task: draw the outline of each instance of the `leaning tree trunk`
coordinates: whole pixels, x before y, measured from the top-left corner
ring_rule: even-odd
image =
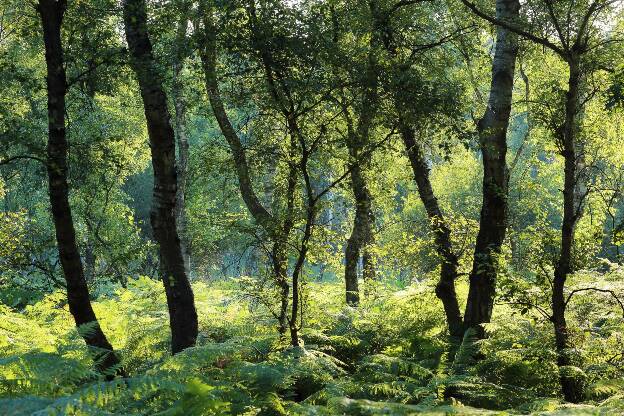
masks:
[[[564,290],[567,277],[573,270],[571,261],[575,227],[582,213],[583,201],[585,196],[580,188],[583,182],[581,173],[583,160],[582,152],[578,151],[576,140],[580,107],[579,93],[580,89],[580,70],[577,56],[572,56],[568,63],[570,71],[565,107],[565,119],[561,134],[562,154],[564,158],[563,220],[561,232],[561,249],[559,258],[555,268],[552,292],[552,320],[554,327],[557,355],[557,363],[561,370],[560,379],[565,400],[576,403],[583,399],[583,388],[581,380],[565,373],[565,367],[575,364],[570,352],[569,334],[565,316],[566,303],[564,296]]]
[[[67,155],[68,147],[65,123],[65,97],[67,90],[66,76],[63,59],[63,50],[61,38],[61,27],[67,2],[63,0],[39,0],[38,10],[42,23],[47,71],[48,117],[49,128],[47,154],[47,164],[50,202],[59,255],[67,287],[69,309],[84,340],[91,349],[97,369],[106,373],[112,378],[115,372],[121,373],[119,358],[117,356],[102,330],[90,302],[89,293],[79,252],[76,241],[75,230],[68,196],[67,165]],[[82,325],[88,326],[88,330],[80,331]]]
[[[175,209],[175,213],[184,261],[186,275],[190,277],[190,256],[187,232],[186,199],[186,189],[188,173],[189,149],[189,144],[186,132],[186,101],[182,90],[181,73],[184,67],[184,63],[186,56],[185,50],[186,34],[188,26],[188,20],[183,15],[178,24],[176,39],[176,48],[173,66],[173,85],[172,90],[175,112],[175,129],[177,141],[178,155],[178,179],[177,200]]]
[[[489,322],[492,314],[497,272],[497,260],[505,235],[507,224],[508,169],[506,163],[507,144],[506,135],[510,116],[515,65],[518,48],[517,35],[502,27],[498,27],[494,60],[492,66],[492,80],[487,108],[483,117],[478,124],[478,129],[484,169],[483,184],[483,199],[480,220],[480,226],[476,242],[468,296],[464,319],[465,328],[474,328],[480,337],[485,336],[481,324]],[[496,0],[496,17],[506,22],[518,18],[520,6],[519,0]]]
[[[416,141],[415,129],[409,123],[404,115],[409,113],[409,105],[402,97],[401,91],[393,91],[393,101],[398,118],[398,129],[411,165],[419,196],[424,207],[434,236],[435,248],[441,262],[440,278],[436,286],[435,294],[443,304],[450,336],[459,340],[463,335],[463,322],[455,287],[455,281],[458,275],[459,260],[453,249],[451,237],[451,230],[438,203],[430,179],[430,170],[426,159],[420,146]],[[380,19],[377,27],[385,36],[383,43],[386,51],[395,60],[398,54],[388,19]],[[403,77],[410,66],[403,65],[394,65],[400,71],[399,75]]]
[[[435,293],[442,303],[444,308],[450,335],[455,338],[461,338],[463,334],[463,323],[455,288],[455,281],[458,275],[458,258],[452,249],[451,232],[434,194],[432,185],[430,181],[429,168],[423,153],[416,141],[413,128],[405,124],[404,120],[400,119],[399,124],[400,133],[413,171],[415,181],[417,185],[419,196],[425,208],[434,235],[435,247],[441,261],[440,279],[437,283]]]
[[[138,80],[144,106],[150,142],[154,175],[154,187],[151,220],[155,238],[159,246],[162,263],[162,277],[168,304],[172,337],[172,353],[176,353],[195,345],[198,331],[198,325],[193,293],[184,265],[184,258],[176,224],[175,211],[177,195],[177,181],[175,157],[175,134],[170,122],[170,117],[160,75],[155,66],[151,43],[148,36],[145,0],[123,0],[123,11],[126,36],[131,55],[131,63]]]
[[[216,72],[217,58],[216,28],[209,10],[201,9],[203,27],[201,47],[199,52],[205,78],[205,87],[211,107],[221,131],[227,142],[233,157],[239,184],[240,193],[247,208],[257,224],[261,226],[272,241],[273,245],[271,254],[272,258],[273,277],[280,290],[280,308],[278,318],[280,334],[284,335],[288,329],[288,309],[290,288],[288,273],[288,242],[293,226],[294,200],[297,172],[292,165],[289,169],[286,197],[286,210],[282,223],[264,207],[254,190],[246,153],[241,141],[229,118],[222,100]]]

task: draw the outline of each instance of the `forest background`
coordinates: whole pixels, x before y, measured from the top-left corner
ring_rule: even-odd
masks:
[[[366,0],[168,0],[48,0],[30,1],[0,0],[0,313],[0,412],[8,414],[620,414],[624,411],[623,288],[624,202],[624,119],[623,12],[621,0]]]

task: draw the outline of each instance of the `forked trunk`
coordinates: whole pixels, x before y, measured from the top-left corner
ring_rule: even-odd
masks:
[[[279,331],[283,336],[289,328],[288,310],[290,289],[288,274],[288,259],[287,244],[293,227],[294,199],[297,172],[291,165],[289,169],[286,199],[286,210],[282,224],[272,215],[268,211],[261,203],[253,188],[246,152],[236,131],[230,121],[221,98],[216,72],[217,56],[216,30],[209,10],[202,9],[203,37],[200,53],[205,79],[205,86],[211,107],[221,131],[228,144],[234,160],[241,196],[248,210],[258,225],[262,227],[272,241],[273,245],[271,256],[274,280],[280,289],[280,308],[278,318]]]
[[[516,58],[518,50],[517,34],[498,26],[489,98],[484,116],[479,120],[478,129],[484,169],[483,180],[483,199],[480,217],[480,225],[475,247],[472,270],[470,274],[470,284],[464,319],[465,328],[475,328],[479,337],[485,336],[481,324],[489,322],[492,314],[495,293],[497,272],[497,262],[505,236],[507,224],[508,169],[506,163],[507,144],[506,136],[511,110],[513,86]],[[519,0],[496,0],[496,17],[503,21],[512,21],[519,16],[520,5]]]

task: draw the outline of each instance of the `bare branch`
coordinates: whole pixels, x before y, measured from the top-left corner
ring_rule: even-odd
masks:
[[[570,301],[573,296],[578,293],[586,291],[593,291],[610,294],[616,301],[619,305],[622,311],[624,317],[624,304],[613,290],[608,289],[604,289],[592,287],[587,287],[585,288],[581,288],[572,290],[569,294],[564,304],[566,306]]]
[[[16,155],[18,156],[13,156],[3,160],[0,160],[0,166],[9,164],[10,163],[17,160],[34,160],[39,162],[45,165],[47,165],[47,161],[41,158],[35,156],[29,155]]]
[[[536,43],[545,46],[564,58],[566,58],[568,53],[567,49],[564,49],[558,46],[547,39],[535,35],[511,23],[503,21],[484,12],[478,8],[475,4],[468,0],[459,0],[476,15],[488,21],[493,24],[504,28],[511,31]]]

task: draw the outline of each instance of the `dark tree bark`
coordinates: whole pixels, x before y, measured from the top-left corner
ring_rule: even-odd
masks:
[[[458,256],[453,252],[450,228],[447,223],[434,194],[429,175],[429,167],[421,149],[416,142],[414,130],[399,118],[399,129],[413,172],[415,181],[417,185],[419,196],[424,206],[434,235],[435,247],[441,261],[440,279],[436,287],[435,293],[443,304],[450,335],[455,338],[461,338],[463,334],[463,323],[455,288],[455,281],[458,275]]]
[[[291,137],[296,138],[300,148],[301,157],[298,166],[304,180],[306,209],[306,220],[300,246],[298,250],[298,255],[293,269],[292,280],[293,293],[292,294],[292,301],[291,316],[289,320],[291,340],[292,347],[299,347],[300,343],[298,334],[303,324],[303,311],[300,305],[300,290],[299,283],[303,270],[309,248],[309,242],[312,236],[318,211],[316,205],[322,194],[315,194],[310,176],[308,164],[310,159],[310,150],[307,145],[306,139],[299,128],[295,117],[291,117],[289,121],[291,133]],[[330,189],[328,188],[323,192],[325,193]],[[300,315],[299,324],[297,318]]]
[[[186,275],[190,277],[190,254],[187,233],[186,198],[186,187],[188,174],[189,144],[186,132],[186,101],[182,89],[182,83],[180,79],[186,57],[186,47],[185,45],[188,40],[186,34],[188,26],[188,20],[184,15],[178,23],[176,38],[176,48],[173,66],[173,83],[172,90],[175,112],[175,130],[177,142],[178,158],[178,179],[177,200],[175,209],[175,213],[184,261]]]
[[[453,249],[450,226],[447,222],[435,196],[430,179],[430,170],[425,156],[420,145],[416,140],[416,132],[414,127],[409,123],[404,115],[409,113],[409,104],[402,97],[401,91],[393,91],[393,101],[397,117],[398,130],[403,142],[412,170],[420,199],[425,209],[434,237],[435,248],[441,262],[440,278],[435,289],[436,296],[442,301],[450,336],[456,339],[461,339],[463,335],[463,321],[455,288],[455,281],[458,275],[459,260]],[[386,51],[393,59],[397,59],[397,51],[388,15],[388,18],[377,18],[377,28],[382,35],[383,44]],[[410,66],[401,63],[395,66],[400,72],[401,76],[405,75]]]
[[[564,162],[563,219],[561,233],[561,245],[559,257],[555,267],[551,303],[553,313],[551,317],[554,326],[556,347],[558,356],[557,363],[561,370],[560,381],[565,399],[571,402],[580,402],[583,398],[583,384],[581,380],[566,374],[564,367],[574,364],[574,358],[570,353],[570,342],[568,328],[565,317],[567,302],[565,295],[565,285],[568,275],[573,272],[572,257],[575,228],[583,212],[583,206],[588,192],[586,188],[587,182],[583,145],[576,140],[580,129],[579,117],[585,104],[581,97],[581,83],[585,74],[582,71],[582,57],[592,49],[589,45],[594,27],[593,23],[599,14],[606,9],[606,2],[596,1],[590,3],[578,22],[570,21],[577,18],[567,14],[567,21],[562,22],[550,9],[549,19],[556,32],[560,45],[555,44],[549,39],[538,36],[526,31],[521,27],[493,17],[479,10],[477,6],[468,0],[460,0],[477,15],[499,26],[504,27],[556,53],[567,63],[569,71],[568,88],[565,99],[565,117],[563,123],[555,132]]]
[[[464,319],[465,328],[475,328],[479,336],[485,336],[481,324],[489,322],[492,314],[497,274],[496,264],[506,232],[507,222],[508,169],[506,163],[507,144],[506,135],[510,116],[515,65],[518,48],[517,35],[504,27],[498,27],[494,59],[492,67],[492,79],[487,108],[483,117],[477,122],[484,169],[483,184],[483,199],[480,220],[480,226],[476,242],[468,296]],[[519,16],[520,4],[518,0],[496,0],[496,18],[502,21],[512,21]]]
[[[150,142],[154,175],[154,187],[151,222],[155,238],[159,246],[163,269],[162,277],[168,304],[172,337],[172,350],[174,354],[195,345],[198,331],[198,325],[193,293],[184,265],[184,258],[176,224],[175,210],[177,197],[177,183],[175,149],[175,134],[170,122],[166,95],[163,89],[161,77],[155,65],[151,43],[148,36],[145,0],[123,0],[123,12],[126,36],[131,55],[131,63],[138,80],[144,106]]]
[[[374,279],[375,268],[370,247],[374,240],[372,225],[374,219],[372,211],[372,197],[368,188],[362,169],[362,161],[359,156],[360,152],[360,146],[352,143],[349,146],[350,159],[353,163],[350,178],[350,184],[354,196],[356,208],[353,228],[345,249],[345,269],[346,303],[352,306],[358,306],[360,298],[357,269],[361,253],[363,260],[363,279],[366,281]]]
[[[79,331],[84,340],[91,350],[97,369],[112,378],[115,372],[121,375],[120,361],[102,330],[90,302],[89,293],[77,244],[71,209],[69,203],[67,173],[68,169],[67,158],[68,146],[65,123],[65,100],[67,85],[61,36],[61,27],[66,7],[66,0],[40,0],[37,7],[42,23],[47,71],[48,117],[49,132],[48,133],[47,166],[50,202],[60,260],[66,283],[69,308],[77,327],[88,325],[88,331]]]
[[[317,212],[315,206],[315,200],[311,192],[308,192],[307,202],[308,200],[306,222],[298,256],[293,269],[292,281],[293,289],[291,315],[289,320],[291,341],[293,347],[300,347],[299,332],[302,323],[298,323],[298,315],[302,313],[300,303],[300,291],[299,284],[309,247],[309,242],[312,236],[313,229],[315,222]],[[307,169],[307,162],[302,163],[303,169]]]
[[[555,267],[552,292],[552,320],[554,327],[558,366],[563,367],[573,365],[574,361],[569,351],[570,343],[567,323],[565,318],[566,304],[564,293],[565,285],[568,275],[573,272],[572,261],[575,228],[582,214],[585,196],[582,174],[584,158],[576,140],[579,127],[578,118],[580,110],[580,87],[581,77],[579,57],[576,53],[572,52],[568,60],[570,70],[565,105],[565,119],[558,136],[561,146],[561,153],[564,159],[563,219],[561,231],[561,246],[559,258]],[[583,400],[583,387],[581,382],[578,378],[567,376],[563,370],[560,379],[565,400],[576,403]]]
[[[365,176],[365,169],[371,157],[370,152],[363,153],[369,144],[370,134],[374,118],[377,114],[379,100],[378,89],[379,65],[377,56],[380,43],[380,35],[378,25],[378,16],[380,12],[376,1],[371,1],[368,5],[373,17],[366,68],[362,78],[355,83],[361,93],[361,97],[354,110],[357,117],[357,126],[352,118],[351,111],[343,94],[341,105],[347,126],[347,134],[346,145],[349,153],[350,175],[350,185],[355,203],[355,211],[353,227],[345,248],[345,286],[346,304],[353,306],[358,306],[360,299],[358,276],[357,272],[360,256],[362,257],[362,276],[364,281],[369,281],[375,279],[375,261],[372,249],[374,242],[373,224],[375,219],[372,209],[372,197]],[[334,21],[334,42],[338,43],[339,31],[338,24]]]
[[[280,241],[274,241],[272,249],[272,266],[275,280],[280,289],[280,309],[278,317],[278,329],[280,334],[284,335],[288,329],[288,312],[290,289],[290,285],[288,279],[288,260],[285,245]]]
[[[570,342],[568,328],[565,317],[567,302],[565,295],[565,285],[568,275],[573,272],[572,253],[576,224],[582,215],[584,202],[588,192],[586,188],[587,178],[582,143],[576,142],[580,127],[578,119],[585,103],[581,101],[582,61],[583,56],[591,50],[589,43],[592,38],[593,22],[600,13],[606,9],[604,2],[595,1],[588,5],[579,22],[571,23],[571,15],[567,14],[567,22],[561,22],[554,13],[550,12],[550,22],[555,28],[560,45],[553,43],[550,39],[539,37],[514,24],[494,18],[479,10],[477,6],[468,0],[460,0],[476,14],[500,27],[504,27],[524,37],[553,51],[567,63],[569,71],[568,88],[565,99],[565,117],[563,123],[555,132],[564,162],[563,219],[561,233],[561,245],[559,257],[555,267],[551,303],[553,313],[551,317],[554,326],[556,347],[558,356],[557,363],[561,370],[560,381],[565,399],[571,402],[580,402],[583,398],[583,383],[578,378],[568,375],[563,367],[575,364],[573,357],[570,353]]]

